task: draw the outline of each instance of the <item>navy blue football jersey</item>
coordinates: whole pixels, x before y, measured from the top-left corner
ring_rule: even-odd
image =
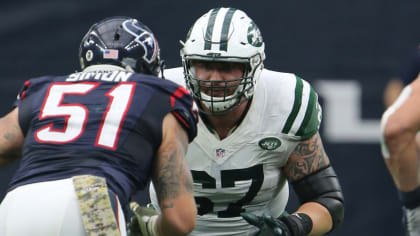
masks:
[[[105,177],[109,186],[119,197],[122,204],[126,204],[133,193],[144,188],[150,180],[152,164],[162,140],[162,120],[171,111],[187,132],[191,142],[197,133],[196,126],[197,116],[191,96],[184,88],[172,82],[152,76],[121,71],[110,72],[85,72],[75,73],[68,76],[53,77],[49,76],[37,78],[26,81],[15,103],[19,108],[19,122],[25,135],[22,157],[19,168],[12,180],[9,190],[25,184],[68,178],[72,176],[87,174]]]

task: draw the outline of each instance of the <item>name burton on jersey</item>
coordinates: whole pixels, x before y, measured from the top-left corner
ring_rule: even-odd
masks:
[[[128,78],[133,74],[132,72],[122,71],[114,70],[116,71],[100,71],[80,72],[74,73],[69,76],[66,80],[68,82],[82,81],[89,80],[98,80],[110,82],[124,82],[128,81]]]

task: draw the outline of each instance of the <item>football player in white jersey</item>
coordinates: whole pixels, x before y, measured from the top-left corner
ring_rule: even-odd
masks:
[[[183,68],[166,69],[165,77],[187,87],[198,104],[201,113],[197,137],[189,146],[187,157],[194,181],[194,194],[198,209],[196,229],[190,235],[254,235],[258,234],[292,236],[319,235],[332,231],[341,224],[344,214],[344,200],[339,182],[326,154],[318,131],[321,119],[321,110],[316,93],[309,83],[293,74],[277,72],[262,68],[265,57],[263,39],[257,26],[243,11],[232,8],[215,8],[200,17],[191,28],[181,51]],[[291,215],[283,214],[289,197],[288,182],[292,185],[302,205]],[[153,189],[151,189],[151,199],[155,206],[157,201]]]
[[[385,162],[397,188],[400,199],[403,205],[404,225],[408,236],[420,236],[420,187],[419,150],[416,144],[416,136],[420,128],[420,108],[419,104],[420,98],[420,73],[416,80],[405,87],[398,98],[385,112],[382,117],[381,125],[382,137],[381,147]]]

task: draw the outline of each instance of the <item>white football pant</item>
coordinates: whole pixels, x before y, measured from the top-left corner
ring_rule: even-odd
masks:
[[[19,187],[7,193],[0,206],[0,236],[86,236],[80,213],[78,202],[71,178],[60,180],[43,182],[25,185]],[[118,226],[122,236],[126,236],[126,226],[123,212],[117,200],[118,210]]]

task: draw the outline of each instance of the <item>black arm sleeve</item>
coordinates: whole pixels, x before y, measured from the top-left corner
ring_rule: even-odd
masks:
[[[300,180],[291,183],[301,203],[310,202],[316,202],[322,205],[327,208],[331,216],[333,221],[333,225],[332,229],[337,228],[342,222],[344,218],[344,198],[339,181],[334,170],[331,166],[327,166],[329,167],[319,170],[319,171],[307,176]]]

